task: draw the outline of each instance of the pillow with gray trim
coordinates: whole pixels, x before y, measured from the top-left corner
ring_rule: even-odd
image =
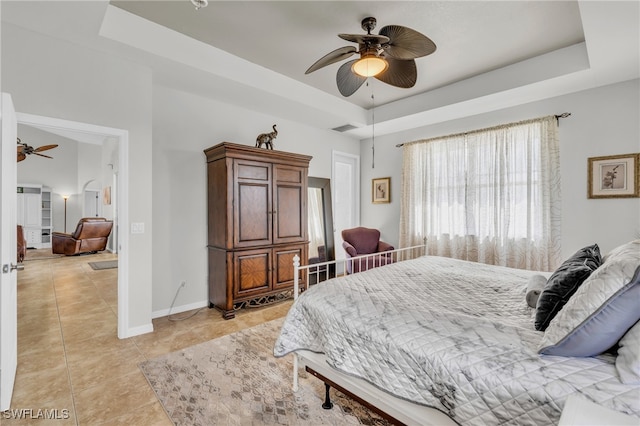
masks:
[[[564,262],[549,278],[537,300],[534,325],[536,330],[540,331],[544,331],[552,320],[577,290],[590,275],[595,270],[602,264],[602,260],[599,248],[597,243],[579,250]]]
[[[617,343],[640,318],[640,244],[640,239],[627,244],[613,255],[608,255],[605,263],[588,277],[562,309],[550,323],[539,345],[539,353],[549,355],[572,356],[593,356],[603,353]]]
[[[618,354],[615,363],[621,382],[625,384],[640,384],[640,320],[628,331],[619,342]]]

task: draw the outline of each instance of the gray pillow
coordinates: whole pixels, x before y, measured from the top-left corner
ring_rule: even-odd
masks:
[[[624,250],[618,251],[615,256],[608,257],[604,264],[593,273],[589,277],[549,325],[539,345],[539,353],[551,355],[570,356],[594,356],[606,351],[618,342],[625,334],[640,318],[640,244],[639,239],[624,246]]]
[[[535,321],[535,330],[544,331],[552,320],[582,284],[591,274],[595,270],[602,264],[602,260],[599,248],[597,243],[579,250],[568,259],[551,275],[539,296],[536,306]]]

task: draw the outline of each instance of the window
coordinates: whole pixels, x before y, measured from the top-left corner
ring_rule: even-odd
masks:
[[[405,144],[404,150],[400,233],[402,246],[419,244],[426,236],[429,254],[440,255],[498,265],[537,270],[554,270],[560,256],[560,190],[557,124],[555,116],[456,135]]]

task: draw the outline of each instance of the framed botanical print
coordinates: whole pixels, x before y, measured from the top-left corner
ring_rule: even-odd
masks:
[[[372,203],[390,203],[390,177],[383,178],[372,179]]]
[[[617,198],[640,197],[640,153],[632,153],[634,154],[617,155],[588,158],[588,198]]]

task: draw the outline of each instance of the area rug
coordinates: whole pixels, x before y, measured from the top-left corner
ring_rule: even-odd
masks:
[[[118,267],[118,262],[117,260],[113,260],[111,261],[89,262],[88,263],[90,267],[94,270],[112,269]]]
[[[172,421],[177,425],[342,425],[349,424],[388,425],[387,421],[339,392],[331,390],[333,408],[327,411],[320,407],[324,398],[324,385],[320,380],[301,370],[298,392],[291,390],[292,356],[277,359],[273,355],[273,346],[283,320],[278,319],[141,363],[140,368]]]

